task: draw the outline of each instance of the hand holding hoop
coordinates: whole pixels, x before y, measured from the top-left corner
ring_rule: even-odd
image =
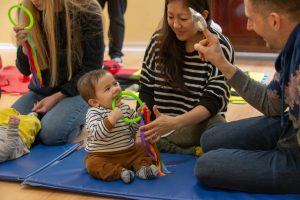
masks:
[[[28,30],[32,28],[34,23],[34,21],[32,13],[27,8],[23,6],[18,4],[18,5],[11,6],[8,11],[8,17],[11,23],[15,26],[17,26],[17,25],[13,19],[11,15],[12,10],[16,8],[18,8],[25,12],[28,15],[29,19],[29,25],[24,28],[26,30]]]
[[[27,54],[30,66],[30,68],[32,75],[32,80],[36,86],[40,87],[44,84],[43,83],[42,77],[38,61],[36,49],[32,40],[28,34],[27,33],[26,38],[25,45],[27,49]],[[11,23],[16,27],[17,25],[14,21],[12,17],[11,18],[11,13],[14,8],[18,8],[25,12],[28,15],[29,19],[29,25],[24,28],[24,30],[28,30],[32,28],[34,23],[34,21],[32,13],[25,7],[19,4],[18,4],[9,8],[8,13],[8,17]]]
[[[112,104],[112,109],[115,109],[116,105],[116,100],[121,97],[125,96],[129,96],[133,98],[137,101],[140,106],[143,106],[143,104],[139,97],[134,94],[129,92],[123,92],[125,91],[121,92],[113,99]],[[124,122],[133,123],[137,122],[141,120],[141,116],[139,116],[133,119],[126,118],[122,118],[122,119]]]

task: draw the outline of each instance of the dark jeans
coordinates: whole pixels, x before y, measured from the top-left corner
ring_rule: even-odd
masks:
[[[218,125],[206,131],[201,138],[201,145],[205,154],[197,160],[195,167],[195,174],[202,185],[206,187],[234,190],[257,193],[300,193],[300,149],[296,137],[296,132],[286,114],[285,118],[286,124],[283,131],[280,126],[280,117],[276,118],[268,117],[256,117]]]
[[[109,30],[108,34],[109,40],[109,56],[112,58],[118,57],[122,57],[123,55],[122,50],[124,38],[125,31],[125,27],[124,16],[127,6],[127,0],[98,0],[98,1],[103,9],[105,5],[106,2],[107,4],[108,12],[110,24],[109,25]]]

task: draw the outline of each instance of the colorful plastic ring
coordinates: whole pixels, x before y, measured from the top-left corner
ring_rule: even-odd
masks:
[[[29,19],[29,25],[24,28],[26,30],[28,30],[32,28],[33,26],[33,24],[34,22],[32,13],[25,7],[21,5],[15,5],[11,7],[10,7],[8,11],[8,17],[11,23],[15,26],[17,26],[17,25],[13,19],[11,15],[11,13],[14,8],[18,8],[25,12],[28,15]]]

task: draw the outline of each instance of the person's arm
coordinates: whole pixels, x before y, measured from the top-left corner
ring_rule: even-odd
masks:
[[[204,107],[210,112],[210,116],[213,116],[217,114],[223,114],[227,110],[227,106],[229,102],[230,89],[226,81],[224,76],[220,70],[215,66],[211,63],[207,63],[209,69],[210,69],[208,78],[205,87],[204,85],[203,95],[199,99],[199,105]],[[224,57],[229,63],[234,64],[234,50],[229,40],[223,35],[214,30],[212,30],[219,41]]]
[[[205,107],[201,105],[198,105],[190,111],[186,113],[179,115],[173,118],[174,121],[172,123],[169,131],[176,129],[182,128],[187,126],[195,124],[203,121],[210,117],[212,115],[209,110]]]
[[[227,80],[231,78],[237,70],[235,66],[226,59],[224,55],[219,41],[217,37],[212,34],[207,28],[203,32],[206,38],[195,44],[194,47],[199,53],[200,58],[204,61],[210,62],[220,70],[224,75]]]
[[[67,96],[60,92],[56,92],[58,93],[55,93],[42,99],[42,100],[34,104],[32,111],[39,113],[47,113],[52,108],[60,101],[66,97]]]
[[[258,110],[264,114],[268,116],[280,116],[280,100],[279,95],[274,88],[277,88],[277,91],[280,91],[280,87],[278,81],[272,80],[268,86],[260,83],[252,79],[240,70],[238,68],[236,72],[228,82],[239,94],[241,96],[251,105]]]
[[[139,97],[148,107],[151,111],[153,114],[152,109],[154,105],[154,90],[155,78],[155,54],[156,42],[155,37],[158,35],[154,34],[151,39],[146,49],[143,62],[140,80],[139,81],[139,87],[140,85],[139,92]],[[153,115],[151,115],[151,119],[155,119]]]
[[[199,99],[198,106],[191,110],[191,111],[184,114],[180,115],[175,118],[177,122],[176,123],[179,129],[180,128],[201,122],[205,120],[211,116],[213,116],[219,113],[225,112],[229,99],[230,94],[229,87],[226,82],[224,76],[219,69],[209,63],[208,63],[210,70],[211,68],[210,75],[204,88],[203,95]],[[227,38],[221,34],[215,31],[216,36],[221,44],[221,49],[223,53],[226,60],[231,63],[234,63],[234,52],[233,48],[231,44]]]
[[[17,48],[17,52],[16,65],[19,71],[24,75],[29,76],[31,73],[30,66],[28,58],[26,54],[24,54],[22,45]]]
[[[80,77],[89,71],[102,68],[103,59],[104,55],[104,50],[103,27],[102,20],[101,16],[89,14],[82,14],[80,21],[81,28],[78,30],[81,30],[82,39],[81,44],[82,42],[83,54],[82,63],[78,66],[73,66],[73,70],[78,69],[76,74],[73,75],[70,81],[60,87],[61,92],[67,96],[73,96],[78,95],[77,84]]]
[[[222,72],[230,85],[248,102],[257,109],[266,115],[273,116],[278,116],[280,113],[280,101],[277,93],[270,88],[275,88],[279,89],[277,82],[274,80],[270,83],[268,87],[261,84],[253,80],[228,61],[225,57],[221,49],[220,43],[216,37],[206,29],[204,32],[206,37],[207,38],[194,45],[196,50],[198,50],[200,56],[203,60],[211,62],[214,65]]]
[[[116,121],[114,122],[105,109],[101,108],[90,108],[88,111],[86,119],[86,128],[91,135],[98,140],[102,140],[106,138],[110,137],[110,132],[113,127],[118,119],[114,120]]]
[[[26,51],[27,51],[25,47],[25,43],[27,40],[27,31],[22,27],[16,27],[15,26],[14,31],[16,34],[16,42],[18,46],[17,51],[16,61],[16,65],[20,72],[25,75],[28,76],[31,74],[29,62]]]

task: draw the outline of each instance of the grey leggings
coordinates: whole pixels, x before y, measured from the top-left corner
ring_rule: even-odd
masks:
[[[15,159],[23,155],[24,154],[29,152],[28,150],[24,144],[18,132],[18,125],[13,125],[15,126],[10,126],[7,128],[0,126],[0,163],[5,161],[8,160]]]

